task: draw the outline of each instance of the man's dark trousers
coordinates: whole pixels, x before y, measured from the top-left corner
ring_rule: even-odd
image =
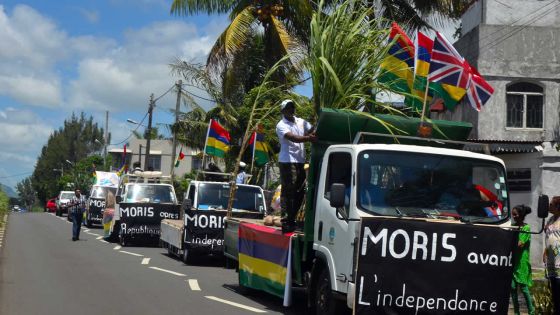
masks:
[[[282,187],[281,190],[281,206],[282,210],[286,215],[285,222],[289,224],[295,224],[295,219],[298,211],[303,201],[305,189],[304,184],[306,176],[304,168],[304,163],[279,163],[281,182]]]
[[[78,210],[76,212],[76,210],[72,212],[73,224],[73,239],[75,240],[79,239],[79,235],[82,222],[83,212]]]

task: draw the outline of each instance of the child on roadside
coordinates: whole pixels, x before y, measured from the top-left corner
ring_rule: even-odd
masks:
[[[529,289],[532,285],[532,280],[530,260],[530,246],[531,234],[529,234],[530,230],[530,226],[524,222],[524,220],[527,214],[531,213],[531,208],[524,205],[517,205],[512,210],[512,217],[514,221],[514,225],[519,227],[520,232],[519,234],[518,243],[513,252],[513,276],[511,290],[511,294],[515,315],[520,314],[518,298],[518,288],[520,288],[525,298],[528,310],[528,314],[533,315],[535,311],[533,306],[532,299]]]

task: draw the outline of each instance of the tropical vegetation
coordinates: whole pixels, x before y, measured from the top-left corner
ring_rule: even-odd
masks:
[[[73,189],[77,183],[79,186],[85,179],[80,172],[73,171],[76,166],[80,170],[81,161],[96,152],[99,152],[103,146],[101,139],[103,139],[103,128],[93,121],[93,117],[86,117],[83,112],[79,116],[72,114],[70,118],[66,119],[62,127],[52,133],[49,138],[47,144],[44,145],[37,160],[36,166],[31,179],[34,190],[37,192],[37,197],[42,204],[48,199],[57,195],[60,190],[67,189]],[[103,159],[99,157],[96,161],[98,170],[106,169],[103,163]],[[84,163],[91,169],[92,165],[89,161]],[[91,172],[88,172],[88,178],[91,178]],[[75,183],[72,185],[68,186],[69,183]]]

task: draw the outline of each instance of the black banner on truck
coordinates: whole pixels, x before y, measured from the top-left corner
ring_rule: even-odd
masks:
[[[103,212],[105,208],[105,198],[91,198],[90,196],[88,204],[88,212],[89,220],[95,221],[96,222],[101,223],[103,215]]]
[[[125,235],[136,236],[160,236],[160,224],[162,219],[179,219],[180,205],[151,203],[119,203],[120,213],[121,233]]]
[[[359,246],[354,310],[356,314],[507,314],[512,276],[512,250],[517,240],[517,232],[486,226],[428,222],[417,220],[373,218],[364,218],[362,221]]]
[[[188,210],[185,214],[185,231],[184,240],[188,247],[192,249],[210,252],[223,252],[224,234],[224,221],[228,211],[204,210]]]

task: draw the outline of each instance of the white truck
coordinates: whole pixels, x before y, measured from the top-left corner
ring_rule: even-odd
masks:
[[[232,218],[227,221],[225,243],[234,245],[226,249],[226,256],[239,260],[239,286],[261,290],[284,297],[285,304],[291,286],[306,287],[309,305],[314,315],[336,314],[337,306],[345,304],[357,314],[507,314],[512,271],[512,251],[517,242],[517,230],[511,227],[509,197],[504,161],[492,156],[461,150],[470,129],[468,123],[437,121],[431,123],[447,136],[438,135],[439,139],[388,135],[385,126],[365,116],[337,110],[323,109],[317,124],[318,142],[312,145],[303,228],[287,235],[267,227],[261,227],[254,221]],[[380,119],[409,134],[415,134],[420,121],[416,119],[377,114]],[[540,217],[546,216],[546,198],[542,198],[538,212]],[[287,239],[290,246],[280,244]]]
[[[224,243],[224,223],[229,196],[230,184],[225,182],[191,181],[181,210],[182,219],[178,220],[165,219],[161,223],[161,233],[160,242],[161,246],[168,249],[169,254],[178,256],[187,264],[191,263],[195,257],[211,254],[222,254]],[[262,220],[263,216],[266,211],[266,205],[262,187],[242,184],[237,186],[233,210],[236,215],[246,218],[253,218]]]

